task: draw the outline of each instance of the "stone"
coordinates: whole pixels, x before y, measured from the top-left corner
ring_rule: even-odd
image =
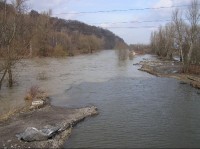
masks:
[[[9,143],[13,140],[8,140],[7,143]]]
[[[34,100],[31,104],[30,110],[31,109],[33,109],[43,107],[45,104],[46,103],[42,100]]]
[[[48,139],[52,137],[57,134],[60,129],[61,128],[57,126],[55,127],[49,125],[45,126],[42,130],[41,128],[41,132],[42,132],[49,137],[48,138]]]
[[[141,65],[139,63],[134,63],[133,66]]]
[[[25,131],[25,132],[15,135],[17,136],[19,140],[22,140],[28,142],[39,141],[43,141],[47,140],[51,138],[55,135],[56,135],[56,134],[60,128],[61,127],[56,127],[48,125],[49,126],[45,126],[43,129],[39,130],[36,128],[32,127],[28,127]]]
[[[48,139],[48,138],[44,133],[33,127],[29,127],[25,130],[26,131],[20,134],[16,135],[20,141],[21,140],[28,142],[39,141],[43,141]]]
[[[181,82],[179,83],[184,85],[188,83],[181,81]]]
[[[83,109],[83,113],[86,114],[93,115],[97,115],[98,113],[97,107],[93,106],[91,107],[90,107]]]

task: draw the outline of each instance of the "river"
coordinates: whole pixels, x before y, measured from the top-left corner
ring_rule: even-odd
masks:
[[[87,119],[75,127],[70,138],[64,145],[65,148],[76,148],[80,147],[85,148],[89,147],[94,148],[125,148],[166,147],[185,147],[189,148],[200,147],[200,91],[189,86],[181,84],[178,80],[167,78],[159,78],[138,70],[139,66],[132,65],[144,59],[154,59],[151,55],[137,56],[133,59],[122,61],[119,60],[116,52],[112,50],[108,50],[90,55],[83,55],[65,59],[55,59],[53,58],[26,60],[15,69],[21,75],[17,75],[18,84],[10,91],[5,86],[1,92],[1,101],[5,101],[10,106],[12,102],[14,106],[23,104],[22,98],[31,86],[37,85],[46,90],[50,95],[53,105],[73,108],[91,105],[97,106],[100,113],[97,117]],[[47,78],[44,80],[37,79],[40,72],[44,73]]]

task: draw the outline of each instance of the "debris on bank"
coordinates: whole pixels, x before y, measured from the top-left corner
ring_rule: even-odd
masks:
[[[175,78],[179,80],[181,80],[181,84],[189,84],[194,87],[200,89],[200,76],[198,75],[188,74],[182,73],[182,64],[180,62],[174,61],[156,60],[158,61],[142,61],[139,63],[141,66],[142,67],[138,70],[144,71],[153,75],[160,77],[166,77]]]

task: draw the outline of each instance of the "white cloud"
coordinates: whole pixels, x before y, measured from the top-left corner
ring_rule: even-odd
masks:
[[[180,6],[184,5],[188,5],[190,4],[192,0],[160,0],[155,4],[154,4],[153,8],[165,7]],[[176,8],[166,8],[164,9],[159,9],[154,12],[156,13],[152,13],[154,16],[160,19],[161,18],[170,18],[171,16],[172,10]],[[185,10],[185,7],[180,7],[180,9]]]
[[[168,7],[172,7],[173,5],[173,1],[171,0],[159,0],[153,7],[153,8]],[[170,12],[171,14],[171,9],[165,8],[167,9],[159,9],[154,11],[157,12],[153,15],[158,16],[160,17],[158,18],[165,18],[169,17]]]
[[[190,4],[192,0],[159,0],[154,6],[154,8],[163,7],[168,7],[175,6],[186,5]]]
[[[57,17],[69,20],[74,20],[78,17],[80,17],[79,13],[78,15],[76,11],[70,11],[66,14],[61,14],[63,13],[59,14],[60,13],[53,15],[56,17]]]
[[[64,4],[68,3],[68,0],[67,1],[63,0],[50,0],[52,1],[46,0],[41,0],[38,2],[37,2],[34,0],[29,0],[28,2],[31,8],[39,11],[44,11],[49,9],[53,9],[62,5],[66,5]]]
[[[177,6],[178,5],[186,5],[190,4],[192,0],[171,0],[173,1],[173,5]]]
[[[99,26],[103,28],[107,28],[111,27],[110,24],[103,23],[99,25]]]
[[[159,2],[155,4],[154,7],[154,8],[165,7],[171,7],[173,5],[173,1],[171,0],[159,0],[161,1],[157,1]]]

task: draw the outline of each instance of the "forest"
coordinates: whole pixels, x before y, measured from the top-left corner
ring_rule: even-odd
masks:
[[[185,12],[177,8],[177,9],[173,11],[171,18],[171,22],[168,23],[164,26],[160,26],[158,30],[152,32],[151,37],[151,50],[159,56],[166,59],[173,59],[174,56],[179,56],[181,63],[182,61],[183,67],[183,72],[193,72],[193,69],[200,69],[199,64],[200,66],[200,11],[200,6],[198,0],[193,0]]]

